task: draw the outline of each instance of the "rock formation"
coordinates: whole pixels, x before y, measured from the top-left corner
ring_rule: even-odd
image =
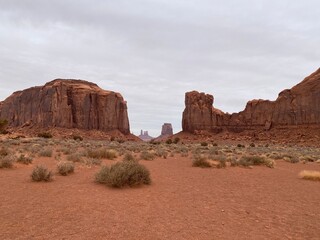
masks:
[[[213,132],[218,132],[226,129],[235,132],[251,129],[263,129],[268,130],[273,127],[302,126],[316,125],[320,124],[320,68],[318,70],[303,80],[303,81],[292,88],[280,92],[278,97],[275,101],[263,100],[253,100],[248,102],[244,110],[238,113],[231,114],[225,113],[220,110],[213,107],[214,99],[212,95],[196,92],[198,91],[187,92],[185,96],[185,109],[183,113],[182,127],[184,131],[193,133],[197,131],[202,130]]]
[[[57,79],[47,83],[43,86],[34,87],[21,91],[16,92],[0,103],[0,118],[7,119],[11,127],[16,127],[26,125],[31,125],[45,128],[50,127],[74,128],[90,130],[94,129],[103,131],[118,130],[124,134],[129,134],[130,132],[127,110],[127,105],[120,93],[104,90],[97,86],[96,84],[81,80],[71,80]]]
[[[170,123],[165,123],[162,125],[161,136],[159,137],[164,136],[169,136],[173,135],[173,131],[172,124]]]
[[[141,130],[141,132],[139,136],[138,136],[141,140],[145,141],[149,141],[153,139],[153,137],[149,136],[148,131],[145,131]]]

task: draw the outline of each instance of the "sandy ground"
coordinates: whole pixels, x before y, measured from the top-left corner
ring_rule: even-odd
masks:
[[[17,164],[14,169],[0,169],[0,239],[162,239],[320,239],[320,182],[316,182],[299,179],[297,174],[302,170],[320,170],[320,164],[292,164],[278,160],[275,170],[263,166],[250,169],[241,168],[213,169],[204,169],[191,167],[191,160],[186,158],[173,157],[166,159],[156,159],[152,161],[139,161],[151,170],[152,185],[129,189],[112,189],[93,182],[94,175],[100,167],[87,168],[78,166],[74,174],[65,177],[56,175],[54,181],[49,183],[32,183],[29,176],[35,164],[44,163],[50,168],[54,170],[56,162],[53,158],[38,158],[29,166]],[[106,160],[108,164],[114,162]]]

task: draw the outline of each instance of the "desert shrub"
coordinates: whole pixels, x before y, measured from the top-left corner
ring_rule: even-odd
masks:
[[[83,137],[79,135],[74,135],[72,136],[73,140],[78,141],[83,141]]]
[[[292,163],[297,163],[299,162],[299,158],[295,156],[286,155],[283,155],[279,157],[282,158],[284,161]]]
[[[306,162],[315,162],[317,159],[315,157],[311,156],[301,156],[301,159]]]
[[[90,158],[95,158],[102,159],[100,158],[108,159],[112,160],[117,157],[117,152],[113,149],[109,149],[102,148],[98,149],[89,149],[87,152],[87,156]]]
[[[0,156],[6,156],[10,153],[9,149],[2,147],[0,150]]]
[[[218,146],[218,144],[216,143],[212,143],[213,148],[214,147]]]
[[[53,152],[51,148],[46,148],[44,149],[39,152],[39,156],[46,157],[52,157],[52,154]]]
[[[240,165],[238,164],[238,160],[234,157],[230,159],[230,166],[233,167]]]
[[[14,161],[14,157],[10,155],[5,155],[7,156],[1,156],[0,159],[0,168],[12,168],[13,166]]]
[[[201,142],[200,145],[204,147],[208,146],[208,143],[206,142]]]
[[[23,154],[22,154],[17,158],[17,162],[19,163],[26,164],[26,165],[31,164],[33,160],[32,157],[28,156],[26,156]]]
[[[172,144],[172,139],[167,139],[166,142],[166,144]]]
[[[59,174],[63,176],[65,176],[69,174],[74,172],[74,167],[75,167],[73,162],[67,161],[60,161],[57,165],[57,169]]]
[[[252,143],[248,146],[253,147],[255,147],[255,145],[256,144]]]
[[[240,148],[245,148],[245,145],[241,144],[237,144],[237,147]]]
[[[82,155],[79,153],[72,153],[74,154],[67,155],[67,160],[69,161],[76,162],[80,162],[82,158]]]
[[[34,154],[39,152],[41,148],[42,147],[38,144],[33,144],[30,149],[30,152]]]
[[[151,182],[150,174],[149,170],[142,165],[134,161],[126,161],[124,162],[118,162],[110,167],[104,166],[99,171],[95,176],[95,181],[99,183],[103,183],[111,187],[120,188],[126,186],[132,187],[132,186],[144,184],[150,184]]]
[[[313,171],[303,170],[305,171],[301,171],[299,174],[299,176],[303,179],[316,181],[320,181],[320,171]]]
[[[160,145],[160,142],[158,141],[156,141],[153,139],[149,141],[149,144],[156,145]]]
[[[93,158],[88,158],[84,160],[83,161],[84,164],[89,166],[96,165],[101,165],[102,161],[101,159]]]
[[[112,160],[116,158],[117,156],[117,151],[113,149],[110,149],[106,150],[106,153],[105,158],[108,159]]]
[[[140,154],[140,158],[144,160],[153,160],[155,158],[155,154],[151,152],[146,151],[142,151]]]
[[[158,157],[162,157],[166,159],[168,155],[168,153],[165,149],[161,148],[159,148],[156,150],[156,154]]]
[[[45,181],[47,182],[52,180],[52,176],[53,176],[51,171],[49,171],[46,167],[38,165],[33,170],[31,174],[31,177],[32,181],[36,181],[37,182],[41,181]]]
[[[219,155],[219,151],[215,148],[210,148],[208,154],[208,158],[213,160],[214,159],[218,156],[216,155]]]
[[[204,155],[199,155],[197,154],[193,156],[192,166],[194,167],[198,167],[207,168],[211,167],[210,163],[207,161],[206,157],[202,156]]]
[[[226,168],[227,164],[226,166],[226,162],[227,162],[225,158],[222,158],[218,159],[218,161],[219,162],[217,166],[217,168]]]
[[[127,162],[133,161],[137,161],[135,157],[130,153],[126,153],[123,158],[123,159],[124,162],[129,161]]]
[[[59,150],[62,151],[63,154],[68,155],[71,153],[71,148],[67,147],[64,147]]]
[[[53,137],[51,133],[47,132],[40,132],[42,133],[38,133],[38,137],[47,138],[52,138]]]
[[[180,156],[183,157],[188,157],[189,155],[189,153],[187,152],[181,152]]]
[[[107,184],[108,182],[109,175],[110,169],[108,166],[102,166],[100,170],[95,174],[95,182],[103,184]]]
[[[275,164],[275,161],[271,159],[265,159],[264,164],[265,165],[270,168],[274,168]]]
[[[282,159],[287,162],[293,163],[297,163],[299,162],[299,158],[295,155],[284,154],[282,153],[273,152],[271,156],[269,157],[273,157],[271,158],[278,160],[278,159]]]
[[[180,142],[180,138],[179,137],[175,137],[173,141],[174,144],[176,144]]]
[[[239,165],[247,167],[247,166],[256,165],[260,165],[264,164],[264,160],[265,161],[263,157],[257,156],[245,156],[241,157],[238,163],[239,163]]]

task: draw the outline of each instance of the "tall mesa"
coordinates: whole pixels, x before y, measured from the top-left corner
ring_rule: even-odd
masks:
[[[275,101],[265,100],[252,100],[248,102],[244,110],[238,113],[229,114],[213,107],[214,98],[211,94],[200,93],[196,91],[187,92],[185,95],[185,108],[183,114],[182,125],[183,131],[194,133],[194,132],[203,130],[211,132],[219,132],[223,130],[227,130],[235,132],[254,129],[263,129],[268,130],[273,127],[306,126],[320,124],[320,69],[307,77],[301,82],[290,89],[286,89],[279,93],[278,97]]]
[[[11,127],[16,127],[28,124],[29,125],[47,128],[53,127],[74,128],[89,130],[93,129],[103,131],[118,130],[124,134],[129,134],[130,132],[127,110],[127,105],[120,93],[103,90],[95,84],[84,80],[62,79],[56,79],[47,83],[43,86],[32,87],[24,90],[15,92],[5,100],[0,103],[0,118],[7,119]]]

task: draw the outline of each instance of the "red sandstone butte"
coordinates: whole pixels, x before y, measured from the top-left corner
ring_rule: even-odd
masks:
[[[192,133],[203,130],[213,132],[218,132],[226,129],[234,132],[253,129],[263,129],[268,130],[273,127],[280,127],[284,128],[292,126],[312,126],[320,124],[320,68],[313,73],[291,89],[287,89],[280,92],[278,97],[275,101],[263,100],[253,100],[248,102],[244,110],[238,113],[229,114],[213,107],[214,98],[211,94],[200,93],[195,91],[185,93],[185,109],[183,113],[182,125],[183,131]]]
[[[57,79],[47,83],[43,86],[32,87],[24,90],[15,92],[5,100],[0,103],[0,118],[7,119],[11,127],[16,127],[26,125],[31,125],[45,128],[50,127],[75,128],[89,130],[93,129],[103,131],[118,130],[124,134],[129,134],[130,132],[127,110],[127,105],[120,93],[103,90],[95,84],[87,81],[79,80],[73,80]]]

